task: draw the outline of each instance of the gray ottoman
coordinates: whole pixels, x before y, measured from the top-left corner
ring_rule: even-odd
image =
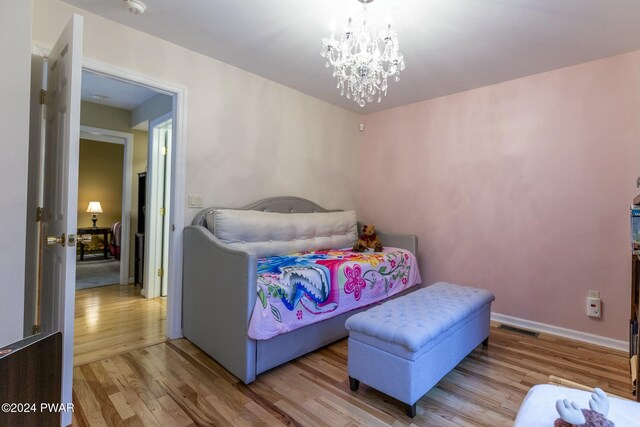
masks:
[[[414,418],[416,411],[416,402],[475,348],[480,344],[488,345],[491,303],[495,298],[493,294],[486,290],[442,282],[438,283],[371,308],[347,319],[345,326],[349,330],[348,351],[348,371],[351,390],[357,390],[360,381],[405,403],[408,415]]]

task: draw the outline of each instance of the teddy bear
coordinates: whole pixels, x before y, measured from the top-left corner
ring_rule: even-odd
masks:
[[[566,399],[561,399],[556,402],[556,408],[560,416],[554,423],[554,427],[570,427],[574,426],[587,427],[614,427],[614,423],[606,418],[609,411],[609,402],[605,393],[599,388],[595,388],[588,405],[592,409],[580,409],[577,404]]]
[[[370,248],[377,252],[382,252],[383,247],[376,233],[374,225],[366,224],[362,226],[362,233],[359,238],[356,242],[353,248],[353,252],[363,252]]]

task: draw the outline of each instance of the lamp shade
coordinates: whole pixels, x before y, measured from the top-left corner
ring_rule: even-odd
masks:
[[[101,205],[99,201],[91,201],[89,204],[87,209],[86,212],[91,213],[103,213],[103,211]]]

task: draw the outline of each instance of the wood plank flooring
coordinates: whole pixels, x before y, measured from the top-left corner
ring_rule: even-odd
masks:
[[[74,425],[107,426],[135,425],[186,426],[200,425],[239,426],[261,425],[312,426],[511,426],[521,402],[530,387],[540,383],[547,383],[551,375],[590,386],[598,386],[611,393],[630,398],[628,368],[628,361],[624,353],[544,334],[534,338],[498,329],[492,324],[489,347],[476,349],[418,402],[417,415],[413,420],[405,416],[403,406],[397,401],[362,384],[358,392],[350,392],[346,371],[347,341],[343,340],[262,374],[251,385],[244,385],[186,339],[168,341],[79,366],[74,369],[73,399],[75,404]]]
[[[79,365],[98,360],[125,352],[149,346],[166,340],[165,332],[166,316],[166,298],[145,299],[134,285],[113,285],[80,290],[76,291],[74,350],[74,365]]]

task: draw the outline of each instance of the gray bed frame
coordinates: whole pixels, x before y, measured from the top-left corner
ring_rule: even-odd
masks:
[[[223,243],[205,226],[205,215],[214,208],[207,208],[199,213],[184,231],[183,288],[182,326],[184,336],[208,354],[246,384],[253,382],[257,375],[281,364],[347,336],[348,332],[344,326],[345,320],[360,310],[356,310],[265,340],[253,340],[247,336],[249,323],[256,299],[257,273],[257,259],[254,254],[231,248]],[[286,213],[336,212],[341,210],[324,209],[315,203],[298,197],[275,197],[262,200],[239,209]],[[411,235],[391,234],[377,231],[384,245],[406,249],[417,255],[417,236]]]

